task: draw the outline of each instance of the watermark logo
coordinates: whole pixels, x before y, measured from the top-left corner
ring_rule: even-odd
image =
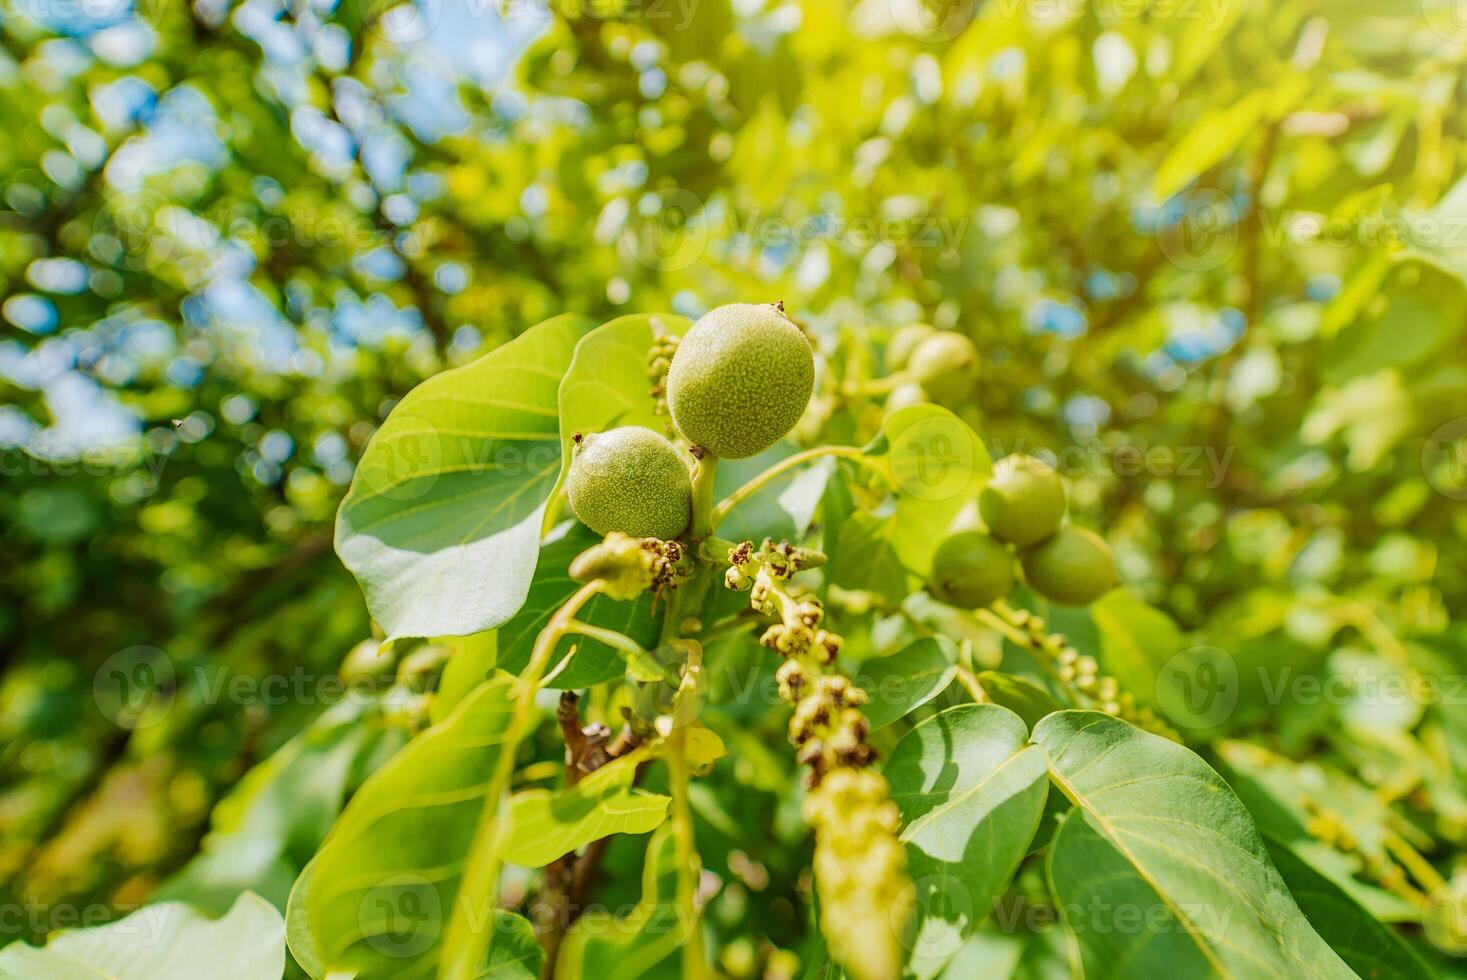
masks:
[[[943,42],[953,40],[974,21],[979,5],[975,0],[890,0],[889,8],[893,23],[903,33],[916,40],[927,42]]]
[[[358,913],[358,924],[362,935],[371,948],[385,956],[408,958],[427,952],[438,940],[442,922],[442,902],[436,887],[425,876],[409,873],[388,877],[368,890],[360,902]]]
[[[1175,654],[1162,667],[1157,676],[1154,693],[1158,704],[1170,722],[1177,726],[1190,729],[1214,728],[1230,717],[1237,705],[1240,691],[1239,673],[1235,661],[1226,651],[1214,646],[1195,646]]]
[[[384,424],[372,441],[372,452],[364,458],[357,471],[363,487],[372,495],[399,502],[415,500],[430,492],[444,470],[444,449],[441,435],[436,425],[421,417],[412,415],[398,416],[395,412]]]
[[[1467,500],[1467,417],[1461,417],[1440,425],[1428,438],[1422,450],[1422,463],[1428,482],[1439,493],[1453,500]]]
[[[439,22],[443,12],[443,0],[359,0],[359,8],[363,22],[371,32],[397,45],[414,44],[425,39]]]
[[[1163,220],[1155,232],[1159,247],[1169,262],[1186,271],[1203,272],[1218,269],[1228,262],[1237,250],[1239,239],[1239,212],[1236,204],[1230,196],[1215,188],[1199,188],[1178,195],[1170,200],[1163,209]]]
[[[976,469],[976,453],[966,426],[961,420],[946,415],[925,418],[903,429],[893,437],[890,455],[892,472],[901,491],[911,496],[930,501],[947,500],[963,492],[970,484]]]
[[[140,644],[118,651],[104,661],[94,676],[93,699],[105,718],[120,727],[130,730],[147,728],[163,720],[171,709],[175,696],[176,680],[173,662],[161,649]]]
[[[98,257],[131,271],[148,271],[156,268],[171,258],[178,242],[176,236],[168,224],[167,214],[173,203],[167,196],[149,187],[140,187],[106,196],[93,221],[93,249],[102,253]]]
[[[704,256],[710,242],[710,230],[703,216],[703,202],[698,196],[683,188],[669,188],[645,195],[636,203],[620,241],[620,249],[624,257],[655,271],[676,272],[690,268]]]
[[[1423,928],[1428,940],[1439,949],[1452,956],[1467,956],[1467,875],[1457,875],[1435,888],[1428,897],[1428,903],[1423,912]]]
[[[1432,31],[1442,38],[1455,44],[1467,43],[1467,0],[1422,0],[1421,9],[1426,22]]]
[[[956,876],[943,874],[921,876],[912,881],[892,910],[891,925],[911,953],[914,963],[924,961],[940,963],[950,959],[965,943],[965,932],[977,919],[971,893]],[[909,930],[908,923],[919,923],[917,930]]]

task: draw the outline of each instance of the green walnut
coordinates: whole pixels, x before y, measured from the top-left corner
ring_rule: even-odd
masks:
[[[884,407],[885,414],[889,415],[903,408],[928,402],[927,394],[922,387],[914,382],[908,382],[899,385],[891,391],[887,397]]]
[[[662,435],[641,426],[628,426],[579,437],[565,485],[569,501],[578,518],[599,535],[617,531],[633,537],[676,538],[686,529],[691,517],[692,490],[689,469],[678,449]]]
[[[907,366],[907,374],[915,381],[935,400],[949,406],[963,402],[973,395],[978,376],[978,352],[972,341],[964,335],[950,332],[939,332],[921,341],[911,353]]]
[[[888,371],[893,372],[899,371],[906,367],[912,353],[920,343],[938,332],[936,328],[928,324],[919,322],[905,325],[893,332],[887,344],[885,352],[885,361]]]
[[[1102,538],[1090,530],[1065,524],[1045,541],[1022,555],[1022,566],[1026,581],[1039,594],[1057,603],[1077,606],[1091,603],[1117,584],[1118,579],[1111,550]]]
[[[1000,539],[1023,549],[1050,536],[1059,528],[1067,508],[1062,480],[1052,467],[1040,460],[1023,454],[1013,454],[999,461],[988,484],[980,493],[979,502],[980,513],[990,532]]]
[[[969,609],[984,607],[1008,595],[1014,584],[1013,556],[1004,546],[986,534],[970,530],[951,535],[942,542],[934,557],[929,589],[936,598],[948,604]]]
[[[814,360],[812,348],[800,329],[784,315],[782,304],[728,304],[704,314],[680,341],[668,372],[666,387],[669,410],[675,425],[684,438],[721,458],[739,459],[759,454],[787,434],[803,414],[813,390]]]

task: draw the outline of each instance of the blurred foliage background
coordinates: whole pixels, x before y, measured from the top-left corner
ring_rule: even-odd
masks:
[[[0,944],[106,916],[191,880],[193,898],[246,863],[252,887],[281,900],[348,789],[412,726],[383,709],[369,733],[348,735],[318,696],[229,695],[234,679],[327,677],[371,628],[358,589],[330,551],[332,517],[363,445],[403,391],[557,313],[699,312],[726,301],[780,299],[817,333],[884,332],[914,319],[968,332],[984,354],[976,416],[995,456],[1020,448],[1056,453],[1085,520],[1107,530],[1128,585],[1175,620],[1190,642],[1224,648],[1237,661],[1322,676],[1362,663],[1379,676],[1450,675],[1467,665],[1467,339],[1467,114],[1462,97],[1467,31],[1450,4],[1366,0],[989,0],[932,7],[919,0],[427,0],[393,6],[368,0],[6,0],[0,11],[0,520],[0,903],[24,911],[0,924]],[[1467,843],[1467,712],[1449,699],[1389,712],[1352,704],[1274,703],[1247,688],[1219,732],[1338,774],[1398,807],[1429,854]],[[272,844],[222,871],[195,860],[215,803],[285,743],[306,762],[275,761]],[[162,718],[119,722],[112,677],[157,669]],[[727,812],[778,806],[754,744]],[[756,936],[789,928],[777,903],[741,927]],[[246,823],[241,806],[213,817],[216,836]],[[720,854],[714,820],[704,857],[734,867],[748,857]]]

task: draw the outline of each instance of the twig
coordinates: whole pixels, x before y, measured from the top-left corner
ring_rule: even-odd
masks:
[[[553,976],[560,946],[567,931],[584,910],[586,899],[610,840],[608,836],[591,842],[579,857],[573,851],[562,855],[545,867],[540,894],[531,910],[537,936],[545,952],[544,977]],[[634,749],[641,741],[627,726],[613,739],[605,725],[598,723],[583,727],[579,709],[579,696],[570,690],[562,693],[557,712],[557,720],[565,742],[565,778],[567,787],[574,786],[585,775]]]

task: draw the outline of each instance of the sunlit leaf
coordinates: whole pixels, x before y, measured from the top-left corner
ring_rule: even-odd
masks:
[[[1263,840],[1245,808],[1224,781],[1189,749],[1099,712],[1063,710],[1038,724],[1032,739],[1049,754],[1051,778],[1074,805],[1054,835],[1047,860],[1048,873],[1069,930],[1079,943],[1087,976],[1176,975],[1263,978],[1283,976],[1348,978],[1354,975],[1313,929],[1270,861]]]
[[[404,396],[374,436],[355,473],[350,490],[337,516],[336,551],[362,584],[373,616],[390,637],[465,635],[496,627],[521,608],[533,574],[545,505],[562,469],[557,390],[587,321],[569,314],[545,322],[470,364],[433,377]]]
[[[1017,715],[994,704],[956,706],[918,725],[899,742],[883,769],[902,817],[901,839],[905,841],[918,911],[918,933],[913,946],[913,968],[929,977],[963,946],[963,941],[990,913],[1024,855],[1037,828],[1048,790],[1044,751],[1027,743],[1028,729]]]
[[[643,834],[655,829],[664,819],[671,798],[632,787],[637,768],[647,760],[647,751],[638,751],[616,759],[580,779],[575,785],[555,791],[535,789],[518,792],[511,800],[510,827],[502,849],[506,861],[528,867],[540,867],[595,840],[615,834]]]
[[[465,698],[445,719],[416,738],[359,788],[317,855],[304,882],[304,916],[313,940],[310,944],[326,970],[354,970],[359,977],[395,977],[407,970],[425,970],[436,961],[447,919],[456,902],[466,857],[483,808],[495,805],[493,778],[513,709],[512,678],[500,673]]]
[[[41,949],[16,942],[0,951],[0,979],[9,980],[156,980],[160,978],[196,976],[202,964],[208,964],[210,976],[225,980],[254,980],[281,976],[285,967],[284,923],[278,911],[261,897],[247,891],[238,897],[226,916],[212,921],[182,903],[150,904],[108,925],[58,934]]]

